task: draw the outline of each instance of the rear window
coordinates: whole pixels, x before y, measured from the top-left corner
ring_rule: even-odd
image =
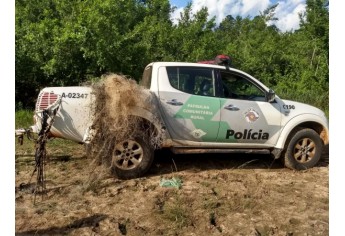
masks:
[[[183,92],[196,95],[207,96],[215,96],[215,90],[214,69],[210,68],[185,67],[167,67],[167,72],[170,84],[174,88]]]

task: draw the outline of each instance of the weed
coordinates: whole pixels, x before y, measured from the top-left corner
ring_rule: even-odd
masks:
[[[185,201],[178,195],[176,195],[176,198],[169,202],[165,202],[165,203],[163,207],[162,217],[167,220],[174,223],[175,226],[179,229],[183,228],[192,224],[192,221],[191,216],[189,212],[189,208],[185,205],[186,201]]]
[[[164,200],[158,197],[157,198],[154,204],[155,208],[157,209],[159,213],[163,213],[164,212],[163,209],[165,202]]]
[[[36,213],[40,215],[45,213],[46,212],[50,211],[52,212],[56,210],[56,206],[58,205],[57,202],[51,202],[47,203],[44,203],[36,204],[35,214]]]
[[[231,201],[226,203],[224,207],[228,210],[227,211],[235,212],[254,211],[257,206],[259,202],[259,200],[254,196],[252,196],[248,194],[233,194],[231,198]]]
[[[205,199],[205,201],[203,203],[203,207],[204,209],[208,209],[213,210],[220,207],[222,205],[220,201],[216,199]]]
[[[86,192],[90,192],[90,191],[97,194],[102,187],[103,189],[103,184],[102,184],[104,179],[107,174],[105,169],[100,167],[97,167],[92,170],[91,171],[88,180],[84,182],[84,183],[82,186],[82,193],[85,194]]]
[[[173,222],[177,225],[178,228],[181,228],[189,225],[190,222],[188,214],[186,210],[183,206],[175,204],[168,204],[165,208],[163,215],[164,218],[169,220]]]

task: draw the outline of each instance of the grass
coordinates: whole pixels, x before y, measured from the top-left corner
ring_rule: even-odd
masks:
[[[16,129],[21,128],[27,128],[32,125],[34,124],[33,119],[34,112],[29,110],[20,110],[15,112],[15,127]]]
[[[170,189],[161,195],[156,197],[155,203],[155,208],[156,216],[159,221],[163,220],[165,224],[170,226],[169,228],[173,229],[178,231],[185,227],[187,227],[191,225],[193,221],[192,218],[193,213],[190,206],[190,200],[181,193],[181,190],[175,189]]]
[[[228,169],[221,163],[222,168],[214,164],[214,168],[210,168],[210,162],[202,159],[198,163],[199,172],[191,172],[188,168],[195,165],[195,159],[179,161],[175,159],[175,164],[179,169],[170,173],[170,162],[157,162],[168,171],[164,174],[155,174],[136,180],[120,181],[104,174],[105,169],[98,170],[89,168],[91,160],[85,157],[83,146],[67,140],[55,139],[47,142],[47,149],[50,160],[46,169],[47,195],[37,196],[36,205],[33,204],[33,197],[29,187],[19,191],[20,184],[28,182],[34,167],[34,143],[24,139],[24,146],[16,145],[16,233],[26,235],[53,233],[57,235],[94,235],[113,235],[115,230],[123,235],[192,235],[192,231],[196,235],[251,235],[254,229],[262,235],[286,235],[290,233],[298,236],[304,233],[328,235],[328,171],[320,171],[309,171],[298,174],[294,172],[275,168],[270,172],[255,168],[256,162],[253,163],[253,169]],[[174,176],[184,180],[184,184],[181,189],[164,188],[159,186],[160,179]],[[32,124],[32,111],[17,111],[15,124],[19,127],[27,127]],[[100,216],[105,216],[106,220],[100,220]],[[35,184],[35,175],[31,183]]]
[[[66,162],[72,157],[81,157],[85,156],[85,152],[83,146],[72,141],[60,139],[50,139],[46,145],[48,162],[53,164],[54,167],[59,168],[59,172],[65,170],[69,168]],[[21,173],[22,174],[26,173],[27,179],[24,181],[29,181],[31,173],[34,169],[35,165],[35,154],[36,142],[33,140],[29,140],[25,135],[22,146],[19,142],[15,142],[15,160],[16,172],[17,174]],[[34,124],[32,117],[33,117],[33,111],[25,110],[20,110],[15,112],[15,128],[28,128]],[[51,172],[47,171],[48,177],[52,177],[53,180],[56,175],[56,172]]]
[[[192,222],[188,207],[185,205],[183,200],[179,195],[175,195],[176,198],[169,201],[164,205],[163,210],[163,218],[173,223],[176,227],[178,229],[189,226]]]
[[[221,201],[216,198],[205,198],[203,202],[203,208],[207,210],[213,210],[219,208],[221,205]]]
[[[321,191],[315,187],[322,185],[327,190],[327,181],[321,173],[325,172],[315,171],[305,172],[309,177],[314,176],[314,182],[310,181],[305,185],[305,179],[291,172],[278,169],[274,172],[238,169],[232,170],[208,170],[199,174],[182,171],[178,172],[185,184],[181,189],[159,187],[159,182],[162,177],[170,178],[172,174],[155,175],[135,180],[120,181],[116,179],[92,175],[101,172],[97,170],[91,172],[88,168],[89,160],[72,156],[69,161],[63,162],[55,161],[48,166],[46,174],[54,174],[47,177],[47,193],[42,199],[39,195],[34,206],[32,192],[17,189],[21,183],[27,183],[32,170],[28,165],[29,171],[20,172],[16,176],[16,233],[24,235],[44,234],[65,235],[209,235],[254,235],[254,231],[261,235],[301,235],[305,233],[312,235],[328,235],[328,210],[321,207],[327,204],[327,191]],[[288,189],[284,194],[280,194],[276,191],[279,187]],[[202,162],[204,171],[208,166],[208,162]],[[304,208],[309,201],[314,203],[309,208]],[[167,170],[171,163],[165,163]],[[147,186],[157,186],[151,190]],[[304,193],[296,196],[296,191]],[[291,185],[291,180],[298,184]],[[319,194],[308,194],[315,191]],[[227,178],[219,178],[226,174]],[[182,169],[182,164],[176,162]],[[289,202],[294,199],[293,203]]]

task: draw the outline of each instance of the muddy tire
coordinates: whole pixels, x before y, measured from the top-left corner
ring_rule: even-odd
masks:
[[[148,139],[141,137],[137,137],[122,142],[115,145],[114,151],[112,155],[112,172],[115,173],[118,178],[123,179],[128,179],[137,178],[143,176],[150,168],[154,158],[154,151],[149,143]]]
[[[298,170],[303,170],[314,167],[320,160],[322,151],[323,145],[322,141],[319,136],[314,130],[305,128],[307,129],[302,129],[296,132],[290,140],[287,146],[286,151],[283,157],[283,161],[285,166],[291,169]]]

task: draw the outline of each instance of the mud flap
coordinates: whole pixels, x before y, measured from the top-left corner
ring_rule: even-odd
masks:
[[[284,149],[276,148],[274,150],[273,149],[271,153],[274,157],[274,159],[279,159],[283,150]]]

